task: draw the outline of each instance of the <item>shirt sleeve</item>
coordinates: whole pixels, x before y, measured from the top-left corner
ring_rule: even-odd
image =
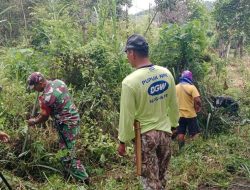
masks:
[[[48,93],[44,94],[44,102],[47,106],[51,106],[52,105],[56,102],[56,97],[52,94],[54,93]]]
[[[169,95],[169,106],[168,113],[171,124],[171,127],[176,127],[178,126],[179,118],[179,109],[177,100],[177,96],[176,91],[175,82],[172,76],[171,79],[171,85]]]
[[[134,121],[135,117],[135,94],[132,88],[123,83],[122,86],[121,96],[120,107],[120,113],[118,139],[123,142],[126,142],[132,140],[135,136],[133,126]]]
[[[196,87],[193,85],[192,93],[191,93],[193,98],[197,97],[201,96],[200,95]]]

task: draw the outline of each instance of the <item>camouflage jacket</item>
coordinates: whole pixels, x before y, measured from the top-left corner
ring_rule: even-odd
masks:
[[[67,88],[66,84],[63,81],[59,80],[55,80],[53,81],[48,81],[48,82],[44,90],[42,95],[39,98],[41,108],[44,109],[49,110],[48,112],[51,116],[55,118],[57,124],[65,124],[70,126],[74,126],[79,124],[79,116],[78,111],[75,105],[72,100]]]

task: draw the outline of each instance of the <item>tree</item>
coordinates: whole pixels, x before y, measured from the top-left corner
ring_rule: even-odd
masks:
[[[126,14],[126,10],[123,10],[123,6],[127,6],[129,7],[132,5],[131,0],[52,0],[13,0],[11,1],[7,0],[1,0],[0,13],[0,44],[4,44],[17,41],[22,35],[27,39],[29,39],[30,29],[35,24],[33,18],[34,8],[41,7],[44,11],[44,13],[49,12],[57,11],[54,15],[59,16],[66,8],[69,12],[68,16],[72,17],[73,21],[78,23],[81,27],[83,32],[83,36],[86,41],[87,37],[87,30],[89,23],[94,23],[96,19],[96,14],[95,9],[101,4],[105,3],[111,7],[115,2],[115,10],[117,19],[121,19],[125,18]],[[43,14],[44,17],[53,16],[53,15],[49,14]],[[110,9],[108,16],[111,16],[112,12]],[[56,8],[61,7],[58,9]],[[53,9],[53,11],[50,10]]]
[[[185,1],[186,0],[155,0],[155,2],[157,6],[157,11],[160,12],[159,20],[161,20],[161,23],[181,23],[185,22],[188,14],[187,5]]]
[[[31,21],[30,18],[30,10],[27,8],[29,7],[31,3],[27,0],[15,0],[11,1],[7,0],[1,0],[0,13],[0,24],[0,45],[5,45],[11,41],[17,41],[21,34],[26,34],[28,29],[28,27]]]
[[[182,0],[155,0],[155,2],[157,6],[157,11],[160,12],[160,19],[162,23],[184,23],[189,20],[194,20],[194,19],[202,21],[202,23],[206,23],[208,19],[208,11],[203,1],[197,0],[188,0],[190,1]]]
[[[234,44],[236,51],[236,56],[240,51],[240,56],[243,56],[243,49],[245,40],[250,37],[250,0],[224,0],[222,1],[217,1],[215,5],[215,9],[213,13],[216,21],[216,26],[220,43],[219,44],[219,53],[220,57],[228,57],[230,49],[232,44]]]
[[[167,67],[172,70],[175,75],[176,79],[177,79],[179,75],[183,70],[187,69],[191,69],[194,73],[197,78],[202,78],[205,71],[207,70],[203,68],[204,56],[204,52],[207,46],[206,29],[201,25],[200,21],[194,20],[182,25],[174,24],[170,24],[162,27],[160,34],[160,38],[157,44],[153,48],[152,52],[152,57],[155,62],[160,65]]]

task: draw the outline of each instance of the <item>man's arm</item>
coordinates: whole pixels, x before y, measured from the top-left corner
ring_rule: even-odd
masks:
[[[200,96],[196,97],[194,99],[194,106],[196,113],[199,113],[200,112],[202,107],[202,103],[200,97]]]
[[[129,141],[133,139],[135,135],[134,133],[133,126],[135,114],[135,102],[134,93],[132,89],[125,84],[122,84],[122,88],[120,106],[120,114],[119,125],[118,138],[120,142],[119,144],[118,151],[119,155],[123,156],[126,152],[126,149],[125,142]]]
[[[34,126],[34,125],[42,123],[48,120],[49,116],[40,114],[35,118],[30,118],[28,121],[28,125],[30,126]]]
[[[169,93],[169,109],[168,114],[170,119],[172,130],[171,128],[172,132],[178,125],[179,117],[179,108],[177,100],[176,90],[174,78],[172,76],[171,78],[171,89]]]
[[[42,97],[40,97],[39,100],[40,107],[41,109],[40,113],[37,117],[33,118],[31,118],[28,120],[28,124],[29,126],[33,126],[37,124],[42,123],[48,120],[49,116],[51,112],[51,108],[47,106],[46,106],[45,102],[44,102]]]
[[[194,102],[194,108],[196,112],[197,113],[201,111],[202,106],[201,97],[200,99],[200,94],[197,88],[193,85],[192,92],[191,94],[193,98]]]

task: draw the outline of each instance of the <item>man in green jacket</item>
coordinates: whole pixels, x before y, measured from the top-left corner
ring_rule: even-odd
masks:
[[[149,49],[148,44],[142,36],[135,34],[128,38],[125,51],[127,54],[128,61],[135,70],[123,80],[122,85],[120,108],[119,133],[118,138],[120,142],[118,149],[118,153],[122,156],[126,154],[126,147],[125,143],[135,138],[133,126],[134,120],[139,121],[141,126],[142,152],[142,168],[141,181],[144,189],[151,190],[161,190],[165,188],[166,182],[166,174],[171,155],[170,145],[171,139],[171,127],[177,128],[179,118],[177,100],[176,95],[175,82],[173,77],[169,70],[163,67],[158,66],[151,63],[148,56]]]

